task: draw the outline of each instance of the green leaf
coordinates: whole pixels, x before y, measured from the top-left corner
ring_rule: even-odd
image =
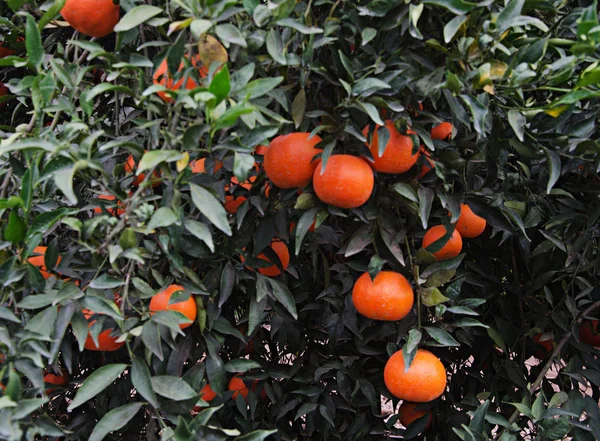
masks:
[[[443,285],[450,281],[454,276],[456,274],[456,270],[451,270],[443,269],[435,272],[428,277],[425,286],[428,287],[438,287]]]
[[[80,406],[104,390],[118,378],[128,366],[124,364],[111,364],[102,367],[91,373],[78,390],[76,394],[68,408],[70,411]]]
[[[103,416],[101,420],[96,424],[88,440],[89,441],[101,441],[110,433],[121,429],[126,426],[129,421],[137,414],[144,404],[142,403],[130,403],[111,410]]]
[[[107,274],[102,274],[101,276],[91,281],[90,286],[91,288],[100,289],[111,289],[116,288],[125,284],[125,283],[122,279],[111,276]]]
[[[145,362],[140,357],[134,357],[132,363],[131,378],[132,382],[138,393],[154,407],[159,409],[159,404],[158,399],[152,387],[150,370]]]
[[[267,50],[272,59],[278,63],[282,65],[287,65],[286,53],[284,49],[280,34],[275,29],[271,29],[267,36],[266,40]]]
[[[19,214],[17,209],[11,209],[9,214],[9,218],[4,231],[4,239],[14,244],[18,244],[23,240],[26,234],[27,230],[27,226],[23,218]]]
[[[193,36],[198,39],[209,30],[212,28],[213,24],[211,21],[203,19],[196,19],[191,22],[190,26],[190,30]]]
[[[242,115],[254,112],[254,108],[247,105],[243,104],[232,107],[225,112],[221,116],[216,122],[215,126],[215,130],[219,130],[228,127],[233,126]]]
[[[363,111],[368,114],[372,121],[381,126],[385,125],[383,121],[381,119],[378,112],[377,108],[373,105],[369,103],[358,102],[358,104]]]
[[[165,207],[161,207],[154,213],[151,219],[148,224],[147,229],[148,232],[152,232],[157,228],[170,226],[179,222],[179,217],[171,208]]]
[[[278,25],[292,28],[303,34],[307,35],[320,34],[324,32],[323,29],[316,27],[310,27],[303,24],[293,19],[288,18],[279,20],[275,23]]]
[[[429,307],[434,306],[449,301],[450,299],[444,296],[438,288],[424,288],[420,290],[419,294],[424,305]]]
[[[202,187],[198,186],[194,184],[190,184],[191,195],[193,203],[204,216],[214,225],[228,236],[233,235],[227,218],[227,214],[222,204],[213,196],[211,192]]]
[[[548,408],[550,408],[558,406],[568,401],[568,395],[565,391],[562,391],[555,393],[552,397],[548,405]]]
[[[526,117],[520,112],[515,110],[510,110],[508,113],[508,119],[511,126],[516,134],[518,139],[522,142],[524,141],[524,127],[527,121]]]
[[[402,347],[402,352],[405,363],[405,372],[408,371],[413,361],[422,338],[422,332],[419,330],[414,328],[409,331],[408,336],[407,343]]]
[[[247,48],[247,43],[239,29],[230,23],[225,24],[217,25],[215,31],[218,37],[223,41],[240,46],[244,48]]]
[[[545,149],[546,158],[549,170],[549,175],[547,187],[547,194],[549,194],[554,186],[558,180],[560,176],[561,170],[561,161],[559,155],[554,151],[549,149]]]
[[[77,212],[77,210],[70,210],[65,208],[61,208],[56,210],[42,213],[37,216],[29,228],[27,236],[26,241],[28,241],[35,235],[39,233],[43,233],[50,229],[55,223],[64,217],[68,216]]]
[[[469,16],[462,15],[458,15],[458,16],[449,21],[444,27],[443,33],[444,35],[444,40],[446,44],[450,43],[460,28],[467,20]]]
[[[66,0],[55,0],[51,6],[47,10],[39,21],[37,26],[40,32],[46,27],[46,25],[56,18],[59,14],[65,4]]]
[[[363,78],[357,82],[353,87],[352,91],[353,95],[357,96],[362,94],[368,91],[372,93],[376,91],[381,90],[390,89],[391,87],[389,84],[383,81],[376,78]]]
[[[10,8],[14,11],[16,11],[20,9],[25,3],[28,0],[6,0],[6,2]]]
[[[57,186],[63,193],[68,200],[71,205],[76,205],[78,200],[73,188],[73,181],[78,168],[75,166],[65,168],[58,171],[54,174],[54,181]]]
[[[263,96],[272,90],[276,87],[283,81],[284,77],[279,75],[278,77],[257,79],[247,84],[243,89],[238,92],[237,96],[241,98],[252,99],[258,98]]]
[[[302,122],[306,108],[306,95],[304,89],[301,89],[296,96],[293,101],[292,106],[292,117],[295,124],[295,128],[299,128]]]
[[[488,328],[490,327],[484,324],[483,324],[477,320],[472,318],[461,318],[452,323],[452,326],[457,327],[479,327]]]
[[[460,343],[453,338],[451,334],[444,330],[440,328],[434,327],[423,327],[433,339],[443,346],[460,346]]]
[[[151,378],[152,387],[156,393],[162,396],[175,401],[181,401],[198,397],[197,393],[191,388],[189,384],[179,378],[173,376],[164,375],[160,376],[155,376]]]
[[[264,441],[268,437],[278,432],[276,429],[274,430],[256,430],[246,434],[236,437],[233,441]]]
[[[209,87],[209,91],[215,96],[217,100],[217,104],[219,103],[227,97],[231,88],[230,81],[230,77],[228,67],[225,65],[220,71],[216,73]]]
[[[294,419],[294,421],[311,412],[315,410],[318,406],[318,404],[314,403],[304,403],[298,410]]]
[[[453,258],[435,262],[430,265],[424,270],[422,271],[420,276],[423,278],[427,278],[431,275],[441,270],[456,270],[460,265],[465,257],[465,253],[463,253],[458,256]]]
[[[418,203],[419,199],[417,194],[413,188],[409,184],[405,183],[397,183],[393,185],[394,192],[395,191],[402,196],[413,202]]]
[[[510,0],[506,7],[501,11],[496,20],[496,27],[498,34],[501,34],[511,26],[515,19],[521,15],[521,12],[525,3],[525,0]]]
[[[377,33],[376,29],[368,27],[367,27],[362,30],[361,35],[362,42],[361,45],[363,46],[369,43],[372,39],[376,37]]]
[[[141,5],[133,8],[126,13],[114,27],[114,32],[126,32],[136,27],[154,17],[162,13],[163,9],[158,7],[147,5]]]
[[[185,228],[193,235],[205,243],[212,253],[215,251],[215,247],[212,236],[210,228],[206,224],[190,219],[186,219],[184,223]]]
[[[164,162],[173,162],[181,160],[184,156],[179,152],[172,150],[157,150],[145,152],[137,167],[136,174],[138,176],[143,172],[147,170],[151,169]]]
[[[544,391],[540,391],[534,402],[532,406],[532,414],[535,420],[539,420],[542,415],[544,411],[544,404],[545,398],[543,392]]]
[[[429,216],[431,211],[434,195],[433,190],[427,187],[419,186],[418,190],[419,202],[419,214],[422,224],[423,228],[427,228]]]
[[[312,208],[305,212],[304,212],[298,221],[295,231],[295,254],[299,255],[301,248],[302,242],[308,231],[315,220],[319,208]]]
[[[29,63],[39,71],[43,62],[44,54],[44,50],[41,38],[40,32],[33,17],[27,14],[25,34],[25,41]]]
[[[252,369],[256,369],[262,366],[254,360],[239,358],[229,361],[225,366],[225,371],[232,373],[243,373],[248,371]]]
[[[491,401],[487,400],[480,404],[474,413],[468,427],[475,433],[479,433],[479,434],[484,432],[484,426],[485,418],[487,411],[489,407],[490,402]]]
[[[458,15],[462,15],[467,13],[471,11],[478,4],[459,0],[424,0],[423,3],[432,5],[441,6]]]
[[[297,320],[298,318],[295,301],[293,296],[286,286],[282,283],[276,280],[268,278],[268,281],[272,288],[273,295],[279,303],[281,303],[294,319]]]
[[[483,135],[485,131],[485,122],[488,112],[488,108],[483,105],[477,98],[469,95],[462,94],[460,96],[470,109],[473,117],[473,123],[474,127],[478,134]]]

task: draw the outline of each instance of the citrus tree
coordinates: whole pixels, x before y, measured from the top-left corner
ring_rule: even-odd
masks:
[[[0,211],[2,219],[0,250],[0,440],[378,440],[385,439],[470,440],[600,440],[599,291],[598,287],[600,199],[598,123],[600,106],[600,27],[597,1],[333,0],[52,0],[8,0],[0,3]]]

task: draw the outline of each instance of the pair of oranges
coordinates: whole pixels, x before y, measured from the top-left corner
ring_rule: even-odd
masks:
[[[232,397],[235,400],[240,394],[246,400],[250,390],[256,391],[258,386],[258,380],[252,381],[250,389],[246,384],[239,374],[235,374],[230,380],[228,384],[228,390],[233,392]],[[210,384],[207,383],[200,392],[201,398],[208,403],[215,399],[218,395],[211,387]],[[261,398],[266,398],[266,391],[263,389],[260,394]],[[199,411],[200,407],[195,407],[194,410]]]

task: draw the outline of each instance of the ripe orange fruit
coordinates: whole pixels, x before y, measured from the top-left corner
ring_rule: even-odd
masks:
[[[374,185],[374,180],[373,171],[364,159],[349,155],[342,154],[331,156],[327,162],[325,170],[321,175],[321,168],[320,164],[314,171],[313,182],[314,189],[319,199],[324,202],[331,205],[342,208],[355,208],[364,204],[370,198]]]
[[[240,378],[240,374],[236,374],[235,376],[231,378],[228,388],[230,391],[234,391],[233,396],[232,394],[232,399],[236,399],[238,395],[242,395],[245,400],[248,396],[249,390],[244,381]],[[254,380],[252,383],[252,391],[256,391],[257,386],[258,384],[258,380]],[[264,390],[260,394],[263,399],[266,395]]]
[[[388,120],[385,125],[390,133],[390,138],[382,157],[379,156],[378,147],[378,128],[381,126],[376,126],[370,145],[367,143],[368,146],[374,159],[372,163],[373,167],[377,172],[398,174],[406,172],[415,164],[419,157],[419,152],[412,154],[413,144],[411,137],[400,133],[392,121]],[[368,136],[369,128],[368,126],[363,129],[363,135]],[[415,133],[409,131],[409,134]]]
[[[247,197],[242,195],[238,196],[228,195],[225,198],[225,209],[231,214],[235,214],[238,210],[241,205],[247,200]],[[238,185],[245,189],[249,191],[252,187],[252,183],[256,180],[256,176],[252,176],[246,181],[240,184],[235,175],[231,180],[232,185]],[[226,186],[225,190],[228,191],[230,187]]]
[[[117,204],[119,206],[116,208],[108,208],[107,211],[114,216],[115,215],[119,216],[123,214],[124,214],[125,210],[120,207],[123,207],[123,205],[119,200]],[[109,194],[100,194],[97,199],[101,199],[111,201],[115,201],[116,199],[117,198],[113,195]],[[99,214],[99,215],[103,214],[101,207],[98,206],[94,208],[94,213]]]
[[[535,353],[534,356],[539,359],[542,359],[554,351],[554,347],[552,339],[541,340],[543,334],[539,333],[533,336],[534,342],[538,345],[538,349]]]
[[[254,152],[254,154],[265,156],[269,148],[269,146],[261,145],[259,146],[257,146]]]
[[[232,377],[227,388],[231,391],[235,391],[234,392],[231,398],[236,399],[238,395],[242,395],[245,400],[249,392],[248,388],[238,374],[238,375]]]
[[[452,133],[453,128],[452,124],[447,122],[443,122],[438,125],[433,127],[431,130],[431,138],[435,140],[444,140],[450,137]]]
[[[201,397],[204,401],[209,402],[213,400],[217,395],[212,389],[208,383],[203,387],[203,388],[200,393]]]
[[[137,168],[137,164],[133,155],[129,155],[125,164],[124,169],[125,173],[134,173]],[[153,174],[154,177],[150,179],[150,183],[151,187],[155,187],[161,184],[160,176],[160,172],[156,170]],[[146,175],[143,173],[138,176],[137,175],[131,185],[137,186],[144,180]]]
[[[442,395],[446,387],[446,371],[440,360],[430,352],[425,350],[419,349],[409,369],[405,373],[405,365],[402,350],[398,351],[391,356],[384,369],[384,382],[389,391],[395,396],[400,399],[419,403],[432,401]]]
[[[600,330],[598,330],[598,326],[599,320],[584,320],[581,324],[579,330],[579,337],[581,341],[595,347],[600,347]]]
[[[167,61],[165,58],[153,75],[153,80],[154,84],[160,84],[172,91],[178,90],[183,86],[184,78],[180,78],[177,82],[169,75]],[[208,70],[202,63],[199,57],[197,55],[191,59],[191,64],[198,69],[199,75],[201,78],[205,78],[208,74]],[[188,90],[191,90],[199,86],[195,79],[188,75],[184,88]],[[158,92],[158,95],[166,102],[172,101],[169,92]],[[177,72],[181,72],[185,67],[185,63],[182,61]]]
[[[391,271],[380,271],[373,280],[367,271],[357,279],[352,292],[352,300],[357,311],[362,315],[368,318],[376,320],[394,321],[402,319],[411,311],[414,300],[414,295],[412,287],[408,281],[402,274]]]
[[[420,179],[425,176],[428,172],[432,170],[435,166],[434,162],[430,159],[431,157],[430,153],[422,146],[421,145],[420,151],[422,156],[420,157],[424,158],[423,165],[421,166],[421,170],[419,174],[414,178],[416,179]]]
[[[51,275],[45,265],[45,254],[48,247],[42,246],[38,246],[33,250],[37,255],[28,258],[28,262],[34,266],[38,267],[41,273],[45,279],[48,279]],[[59,255],[56,262],[58,266],[61,260],[61,256]]]
[[[167,288],[153,296],[150,302],[150,311],[156,312],[166,310],[177,311],[183,314],[192,321],[191,323],[180,324],[180,328],[184,329],[191,326],[197,315],[197,307],[192,295],[186,300],[175,303],[170,303],[171,296],[176,292],[184,290],[182,286],[173,284],[167,287]]]
[[[266,151],[264,158],[264,168],[268,178],[277,186],[284,189],[291,188],[301,188],[307,186],[311,180],[318,161],[312,161],[317,154],[323,151],[314,147],[323,140],[316,135],[309,139],[310,133],[298,132],[285,135],[279,136],[272,140],[269,147]]]
[[[88,335],[84,345],[85,349],[93,351],[105,351],[109,352],[119,350],[126,342],[117,342],[118,337],[110,336],[114,329],[108,329],[101,332],[98,336],[98,345],[95,344],[91,336],[92,335]],[[92,326],[96,321],[92,321],[88,326]]]
[[[44,383],[51,384],[59,386],[66,386],[69,382],[69,376],[67,370],[61,367],[61,375],[56,375],[52,373],[47,373],[43,379]],[[46,394],[50,394],[57,389],[49,388],[45,390]]]
[[[206,165],[205,167],[206,158],[202,158],[192,162],[190,165],[191,165],[192,173],[205,173],[206,171]],[[214,173],[215,173],[221,169],[223,165],[222,161],[216,161],[214,165]]]
[[[429,429],[431,425],[432,419],[432,414],[430,410],[416,409],[419,404],[411,402],[404,401],[401,405],[398,411],[401,423],[404,427],[408,427],[411,423],[421,418],[425,415],[428,414],[427,424],[426,425],[425,430]]]
[[[459,218],[456,224],[455,230],[458,231],[462,238],[473,238],[477,237],[483,233],[486,227],[486,220],[474,213],[467,204],[461,204],[461,210]]]
[[[64,19],[76,30],[85,35],[92,37],[103,37],[113,32],[113,28],[119,22],[120,7],[118,4],[114,4],[112,0],[66,0],[61,12]]]
[[[217,397],[216,391],[215,393],[207,382],[200,392],[200,398],[207,402],[211,402],[213,399]],[[192,411],[199,412],[203,409],[199,406],[195,406]]]
[[[439,251],[432,253],[437,260],[444,260],[456,257],[460,254],[462,247],[462,239],[460,233],[455,229],[450,238],[446,243]],[[422,247],[426,248],[439,239],[446,235],[447,231],[445,226],[440,225],[430,228],[423,237]]]
[[[278,256],[282,266],[283,270],[285,271],[289,265],[290,258],[289,251],[287,245],[278,239],[274,239],[270,245],[273,250]],[[261,274],[266,276],[273,277],[280,275],[282,273],[276,264],[271,265],[273,266],[257,268],[257,271]],[[264,253],[260,253],[256,258],[270,262],[271,262],[265,255]],[[242,263],[245,260],[243,256],[241,256]]]

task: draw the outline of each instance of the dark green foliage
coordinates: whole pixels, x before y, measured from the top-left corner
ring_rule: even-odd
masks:
[[[0,399],[0,440],[135,440],[377,440],[402,437],[435,440],[600,440],[600,369],[598,350],[578,340],[581,318],[598,319],[600,148],[598,130],[600,103],[600,31],[597,2],[426,0],[418,4],[396,0],[236,0],[121,0],[122,18],[114,34],[94,40],[76,33],[57,14],[63,1],[14,0],[0,3],[0,45],[15,52],[0,59],[0,81],[9,87],[9,95],[0,99],[0,211],[2,218],[0,249],[0,382],[6,387]],[[403,175],[377,174],[372,198],[361,209],[343,210],[321,204],[309,185],[302,193],[270,187],[255,149],[281,134],[299,130],[322,136],[322,168],[332,154],[370,155],[362,129],[382,124],[386,118],[413,132],[415,150],[422,144],[436,167],[418,180],[425,157]],[[389,355],[403,348],[409,360],[418,346],[433,351],[447,367],[448,391],[431,405],[433,427],[420,436],[425,420],[405,432],[394,413],[399,401],[386,390],[382,372]],[[415,308],[400,322],[377,322],[357,315],[350,296],[358,275],[383,269],[402,272],[415,288]],[[481,237],[464,240],[462,255],[437,263],[432,256],[446,241],[421,250],[422,235],[429,227],[455,220],[464,202],[489,223]],[[149,313],[149,298],[170,283],[184,286],[176,301],[193,296],[199,315],[190,328],[179,330],[185,318],[174,312]],[[153,83],[153,73],[164,59],[175,81],[194,80],[197,88],[176,90],[170,103],[158,97],[167,88]],[[292,263],[284,274],[271,279],[251,269],[283,264],[270,246],[274,237],[288,244]],[[84,350],[85,340],[111,328],[126,344],[114,353]],[[63,367],[69,372],[69,385],[48,391],[42,375]],[[48,246],[44,262],[49,278],[27,261],[38,245]],[[206,382],[220,395],[196,413],[193,409]],[[431,139],[431,128],[445,120],[455,127],[449,140]],[[233,399],[227,383],[240,372],[249,394]],[[531,338],[542,333],[561,349],[546,366],[551,354]],[[389,144],[389,131],[378,129],[380,154]],[[224,208],[236,197],[246,198],[233,215]],[[189,164],[205,157],[205,173],[193,173]],[[200,72],[194,65],[199,50],[206,65]],[[557,377],[544,375],[551,365],[559,372]],[[129,154],[138,166],[127,168]]]

